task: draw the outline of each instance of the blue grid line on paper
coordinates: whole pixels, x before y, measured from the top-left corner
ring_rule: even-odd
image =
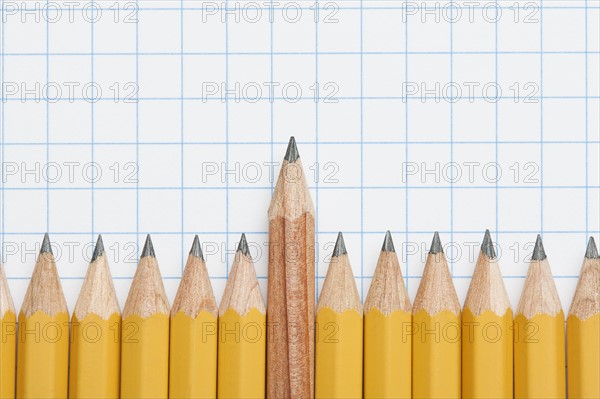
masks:
[[[496,101],[494,110],[495,116],[494,126],[495,150],[495,159],[496,165],[499,165],[499,103]],[[494,75],[495,81],[497,85],[499,80],[498,63],[498,16],[496,13],[494,24],[494,62],[495,66]],[[496,181],[495,200],[495,242],[497,243],[499,239],[498,233],[499,227],[499,196],[498,181]]]
[[[185,140],[184,133],[184,100],[185,94],[184,90],[185,86],[184,75],[184,8],[184,0],[180,0],[181,9],[180,16],[180,48],[181,52],[180,59],[180,93],[182,98],[180,106],[180,142],[181,140],[180,149],[180,170],[181,175],[180,182],[181,188],[180,213],[181,235],[181,272],[183,276],[184,266],[185,268],[185,251],[184,247],[185,243],[184,230],[185,230],[184,219],[185,200],[184,179],[185,168],[184,157]]]
[[[586,96],[565,96],[504,96],[496,98],[498,101],[507,100],[529,101],[556,100],[585,100]],[[337,101],[350,100],[360,101],[361,100],[400,100],[424,102],[422,98],[416,97],[396,96],[365,96],[361,98],[360,96],[341,96],[336,98]],[[181,97],[141,97],[137,102],[154,101],[182,101]],[[187,97],[182,99],[188,101],[215,102],[223,102],[220,98]],[[1,98],[0,101],[11,102],[34,102],[38,103],[42,101],[31,98],[15,98]],[[64,98],[56,99],[57,102],[90,102],[89,98],[78,97],[80,98]],[[299,97],[297,101],[320,101],[327,102],[331,100],[329,97],[307,97]],[[489,102],[491,98],[480,96],[471,96],[469,100],[476,100]],[[115,98],[97,98],[95,102],[114,102]],[[272,100],[267,97],[254,99],[257,102],[268,102]],[[286,97],[279,97],[275,96],[273,100],[285,101],[290,99]],[[588,99],[600,99],[600,96],[587,96]],[[438,103],[445,101],[440,97],[440,101],[435,101]],[[115,100],[120,101],[128,100],[121,98]]]
[[[139,94],[139,36],[139,16],[136,16],[135,23],[135,44],[136,56],[135,61],[136,65],[135,70],[136,87],[138,88],[136,91],[135,112],[135,120],[136,158],[136,165],[139,165],[140,156],[139,158],[140,150],[139,145],[140,141]],[[140,249],[139,240],[140,230],[139,226],[140,218],[140,214],[139,179],[142,172],[138,170],[138,175],[135,182],[136,184],[136,216],[135,220],[136,226],[136,242],[137,252],[136,257],[139,257],[139,247]],[[136,7],[139,9],[139,0],[135,0]]]
[[[46,100],[46,164],[49,164],[50,160],[50,148],[49,144],[50,140],[50,103]],[[50,40],[49,25],[49,21],[47,18],[45,23],[46,33],[46,84],[50,83],[50,69],[49,62],[50,64],[49,47]],[[50,202],[49,179],[46,182],[47,193],[46,191],[46,230],[50,232]],[[48,6],[50,0],[46,0],[46,6]]]
[[[404,273],[406,288],[409,289],[409,283],[408,276],[409,272],[408,263],[408,252],[406,249],[406,245],[409,241],[409,202],[408,179],[408,170],[406,169],[403,177],[405,181],[405,243],[403,243],[404,251],[403,250],[404,256],[405,269]],[[409,163],[409,110],[408,101],[405,101],[404,105],[405,115],[405,121],[404,125],[405,131],[405,139],[404,143],[405,149],[405,162]],[[405,82],[408,82],[408,71],[409,65],[408,61],[409,47],[408,45],[409,41],[409,32],[408,28],[409,24],[409,20],[407,17],[404,22],[405,24],[404,28],[405,40],[405,61]],[[408,10],[408,3],[404,2],[405,12]]]
[[[226,91],[225,96],[225,139],[226,137],[225,152],[226,159],[225,161],[226,169],[229,170],[229,140],[230,128],[229,124],[230,120],[229,93],[229,44],[230,37],[229,14],[225,12],[225,87]],[[230,203],[229,188],[229,175],[225,174],[225,183],[226,209],[225,218],[226,242],[229,243],[229,218],[230,212],[229,207]],[[227,251],[225,257],[226,275],[229,276],[229,251]],[[228,0],[225,0],[225,9],[228,9]]]
[[[364,83],[363,72],[364,68],[363,57],[363,0],[360,0],[360,98],[360,177],[360,228],[361,232],[360,243],[361,254],[360,263],[360,288],[361,298],[364,298],[364,148],[363,144],[364,132],[364,114],[363,109],[364,104],[363,100],[364,92]]]
[[[542,5],[540,1],[540,9],[555,10],[575,10],[600,9],[600,5],[593,7],[566,5]],[[165,11],[180,12],[183,7],[140,7],[135,11],[140,12]],[[532,6],[525,3],[524,5],[516,4],[508,6],[495,6],[495,8],[503,10],[528,10]],[[365,10],[405,10],[404,4],[403,6],[368,6],[362,8]],[[96,10],[103,11],[131,11],[131,9],[111,6],[111,8],[95,7]],[[360,11],[361,7],[357,6],[353,7],[348,7],[338,6],[337,10],[351,10]],[[195,7],[185,7],[186,10],[193,11],[205,11],[207,8]],[[295,7],[295,9],[309,11],[315,11],[313,6],[308,7]],[[484,6],[474,6],[468,6],[474,10],[480,10],[485,11],[488,9]],[[41,11],[38,9],[25,7],[20,11],[28,12]],[[90,9],[74,7],[68,10],[77,11],[88,11]],[[232,12],[237,10],[228,6],[222,10]],[[268,10],[268,8],[260,7],[257,1],[255,9],[264,10]],[[280,7],[273,7],[273,11],[282,11],[286,8]],[[323,7],[319,6],[319,9],[323,9],[328,5],[325,2]],[[99,0],[95,2],[99,4],[103,1]]]
[[[586,185],[585,202],[585,219],[586,233],[585,240],[587,241],[589,234],[589,156],[589,101],[588,97],[589,93],[588,58],[588,11],[588,0],[585,0],[584,22],[585,36],[584,34],[585,42],[585,64],[584,66],[585,70],[584,74],[585,78],[585,138],[586,142],[585,147],[585,181]]]
[[[315,235],[317,243],[320,232],[319,225],[319,193],[320,171],[320,167],[317,167],[315,177]],[[320,54],[319,45],[319,18],[315,18],[315,50],[314,54],[315,62],[315,83],[319,86],[319,52]],[[319,154],[319,101],[315,101],[315,158],[318,166],[320,161]],[[315,276],[319,277],[319,269],[320,249],[318,245],[316,245],[315,252],[316,265]],[[320,288],[317,283],[315,289],[316,301],[318,302]],[[315,5],[319,5],[317,0]]]
[[[234,141],[213,141],[209,142],[199,141],[184,141],[183,145],[202,145],[219,146],[227,144],[231,146],[240,145],[255,145],[259,146],[266,145],[286,145],[288,142],[271,141],[250,141],[246,142]],[[437,140],[431,141],[373,141],[363,140],[362,145],[439,145],[450,144],[450,141],[441,141]],[[510,145],[522,145],[539,144],[539,140],[535,141],[528,140],[518,141],[497,140],[481,141],[472,141],[454,140],[453,145],[474,145],[489,144]],[[337,142],[321,141],[297,141],[298,145],[360,145],[361,141],[341,141]],[[600,145],[600,140],[544,140],[545,144],[581,144]],[[101,142],[95,141],[94,146],[128,146],[137,145],[138,143],[125,141],[121,142]],[[138,145],[153,146],[180,145],[181,141],[170,141],[160,142],[144,141]],[[40,142],[5,142],[4,146],[45,146],[47,143]],[[54,142],[48,143],[51,146],[84,146],[91,145],[91,142],[85,142]]]
[[[600,51],[590,51],[565,50],[561,51],[544,51],[543,54],[562,55],[572,55],[599,54]],[[101,57],[123,57],[136,56],[136,53],[126,52],[97,52],[93,55]],[[53,57],[80,57],[89,56],[92,54],[88,52],[68,53],[70,52],[50,52],[49,55]],[[497,53],[503,55],[538,55],[543,51],[529,50],[515,51],[504,50]],[[204,56],[208,57],[219,56],[224,56],[226,52],[195,52],[185,51],[182,55],[189,56]],[[31,57],[46,56],[45,52],[40,53],[34,52],[24,52],[20,53],[8,52],[4,54],[9,57]],[[179,56],[182,52],[140,52],[138,55],[142,57],[147,56]],[[237,51],[227,53],[231,56],[269,56],[271,52],[241,52]],[[403,55],[407,52],[399,51],[364,51],[362,55]],[[497,52],[491,51],[455,51],[453,55],[493,55]],[[410,51],[408,55],[449,55],[450,51]],[[360,52],[352,51],[323,51],[318,54],[331,56],[340,55],[360,55]],[[272,53],[276,56],[298,56],[315,55],[315,52],[285,52],[280,51]]]
[[[544,60],[543,55],[543,0],[539,0],[540,6],[539,24],[540,44],[540,85],[539,89],[540,93],[540,98],[539,102],[540,108],[540,233],[543,237],[544,229],[544,157],[544,138],[543,97],[543,64]]]
[[[447,190],[451,187],[456,190],[487,189],[494,190],[498,189],[503,190],[538,190],[543,187],[549,189],[553,189],[558,190],[563,189],[567,190],[580,189],[584,190],[589,189],[600,189],[599,185],[548,185],[534,184],[526,186],[496,186],[492,184],[488,185],[476,185],[460,186],[447,184],[449,185],[408,185],[373,186],[367,185],[359,186],[322,186],[318,189],[325,190],[360,190],[361,188],[371,190],[403,190],[408,189],[416,190],[420,189]],[[141,190],[206,190],[210,191],[217,190],[271,190],[271,185],[266,186],[234,186],[227,188],[220,186],[142,186],[136,189]],[[42,187],[5,187],[5,191],[81,191],[92,190],[90,186],[80,187],[71,187],[51,187],[47,189]],[[104,191],[125,191],[134,190],[137,188],[121,187],[96,187],[95,190]],[[309,190],[317,187],[309,185]]]
[[[1,135],[1,144],[0,153],[2,157],[2,161],[0,162],[0,166],[2,174],[0,180],[0,188],[1,208],[0,212],[1,216],[0,249],[4,249],[5,235],[5,197],[4,186],[5,166],[4,162],[5,156],[5,103],[0,101],[0,111],[1,119],[0,123]],[[0,74],[1,87],[0,89],[2,98],[5,97],[5,40],[6,39],[5,32],[5,17],[4,19],[5,11],[4,0],[0,0],[2,5],[0,12],[1,13],[0,28],[2,34],[0,40],[0,55],[1,59]],[[0,260],[3,260],[3,253],[0,253]]]
[[[95,97],[94,91],[95,87],[94,86],[94,24],[95,20],[94,9],[92,6],[91,10],[90,33],[91,63],[91,86],[92,98]],[[91,238],[91,242],[95,243],[95,226],[94,191],[95,169],[92,167],[91,188]],[[90,100],[91,108],[90,120],[91,136],[91,161],[94,165],[95,156],[94,147],[95,136],[94,125],[94,106],[95,102]]]
[[[454,56],[453,52],[454,46],[454,23],[453,12],[454,14],[453,0],[450,0],[450,21],[449,25],[450,31],[450,77],[450,84],[452,87],[450,94],[450,161],[452,165],[454,162],[454,100]],[[450,175],[450,242],[454,242],[454,168],[451,168]],[[451,276],[454,276],[454,262],[450,262],[450,268]],[[451,245],[449,254],[450,258],[454,258],[454,247]]]

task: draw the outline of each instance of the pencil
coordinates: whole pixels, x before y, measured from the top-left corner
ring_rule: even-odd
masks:
[[[577,287],[567,320],[567,350],[568,394],[569,398],[596,399],[600,397],[600,260],[594,238],[590,237]]]
[[[217,364],[217,323],[218,311],[212,288],[198,236],[195,236],[178,290],[171,311],[170,360],[170,375],[169,384],[170,398],[216,398]]]
[[[512,398],[513,392],[513,317],[508,296],[503,282],[490,232],[486,230],[473,276],[467,295],[462,315],[462,398],[491,399]]]
[[[361,398],[363,391],[363,309],[350,264],[342,234],[339,233],[319,299],[316,320],[317,325],[315,386],[316,390],[316,398],[330,399],[341,398]]]
[[[411,305],[404,282],[390,232],[387,231],[364,307],[364,398],[411,398],[411,367],[412,337],[409,333],[412,321]]]
[[[64,297],[49,238],[46,233],[43,240],[39,254],[23,303],[19,316],[19,333],[17,371],[17,398],[66,398],[68,391],[69,316],[67,305]]]
[[[0,399],[14,398],[15,388],[16,347],[16,336],[17,330],[15,309],[1,261],[0,264],[0,338]]]
[[[540,235],[538,235],[514,322],[514,398],[562,398],[566,397],[564,315]]]
[[[69,398],[119,398],[120,364],[120,341],[121,319],[120,310],[101,236],[99,235],[87,273],[78,298],[72,318],[71,329],[72,342],[70,356]]]
[[[412,341],[413,345],[413,363],[412,367],[413,387],[413,398],[459,398],[461,394],[461,343],[460,306],[438,233],[435,232],[421,281],[413,305],[413,320],[415,331]]]
[[[218,377],[218,397],[230,399],[265,398],[266,336],[266,310],[245,236],[242,234],[229,275],[219,310]]]
[[[150,235],[148,235],[130,289],[123,312],[122,333],[121,378],[121,398],[151,398],[155,399],[168,397],[169,338],[169,304],[164,288]]]
[[[292,398],[314,398],[314,334],[315,300],[315,225],[314,208],[310,195],[294,137],[291,137],[268,212],[269,226],[268,310],[267,371],[267,397],[275,399]]]

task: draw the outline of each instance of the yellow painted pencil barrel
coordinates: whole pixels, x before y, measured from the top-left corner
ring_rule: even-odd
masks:
[[[19,316],[18,366],[17,375],[17,398],[67,398],[68,385],[69,318],[67,313],[61,312],[51,317],[43,312],[38,312],[27,318],[22,312]]]
[[[80,321],[75,315],[72,320],[72,341],[70,355],[70,375],[69,398],[119,398],[120,364],[120,343],[121,317],[118,313],[112,315],[107,319],[103,319],[95,314],[91,314]]]
[[[170,398],[216,398],[217,370],[217,318],[209,312],[203,311],[193,319],[183,312],[179,312],[171,318],[171,335],[170,354],[171,358],[170,377]]]
[[[16,347],[17,337],[17,330],[16,315],[13,301],[10,292],[2,264],[0,262],[0,399],[14,398],[15,388]]]
[[[513,392],[513,336],[512,332],[513,320],[512,311],[508,310],[502,317],[491,311],[487,311],[477,317],[469,309],[465,309],[462,314],[462,398],[487,398],[491,399],[512,398]]]
[[[16,353],[16,339],[17,335],[16,320],[16,315],[12,311],[7,311],[0,320],[1,324],[0,357],[0,398],[5,399],[14,397],[15,381]]]
[[[317,313],[316,321],[317,325],[316,358],[316,398],[357,398],[362,396],[363,333],[363,318],[356,310],[350,310],[340,313],[328,308],[321,308]]]
[[[265,326],[266,320],[266,315],[257,309],[253,308],[243,316],[239,315],[235,310],[229,309],[219,317],[218,376],[218,398],[265,398],[266,334]]]

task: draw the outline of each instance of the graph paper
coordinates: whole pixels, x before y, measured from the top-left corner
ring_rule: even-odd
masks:
[[[20,307],[44,232],[49,232],[68,304],[72,311],[98,234],[102,233],[121,306],[125,300],[146,234],[151,234],[169,298],[173,300],[194,234],[199,234],[217,299],[221,297],[240,233],[246,232],[261,285],[266,295],[268,238],[267,209],[289,136],[296,136],[315,205],[317,240],[317,288],[321,287],[337,231],[343,231],[360,294],[365,299],[386,229],[391,231],[411,299],[416,292],[433,232],[439,230],[460,299],[464,300],[485,228],[492,232],[512,304],[516,308],[536,235],[541,233],[564,308],[570,304],[588,238],[600,233],[600,82],[600,4],[597,0],[577,1],[304,1],[266,0],[247,1],[1,1],[1,149],[2,171],[0,232],[2,259],[16,305]]]

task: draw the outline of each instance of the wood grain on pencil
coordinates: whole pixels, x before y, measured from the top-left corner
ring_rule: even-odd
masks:
[[[269,333],[267,359],[267,397],[275,399],[290,398],[312,398],[314,394],[314,339],[315,293],[314,266],[315,228],[314,209],[294,138],[291,137],[287,151],[268,212],[269,230],[268,313]]]

